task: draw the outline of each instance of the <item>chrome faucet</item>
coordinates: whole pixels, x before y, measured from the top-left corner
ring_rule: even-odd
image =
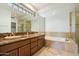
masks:
[[[11,35],[14,36],[14,33],[12,31]]]

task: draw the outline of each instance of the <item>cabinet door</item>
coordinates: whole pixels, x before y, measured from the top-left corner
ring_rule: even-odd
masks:
[[[19,56],[30,56],[30,44],[24,46],[20,48],[19,49]]]
[[[35,47],[36,45],[37,47],[37,41],[31,43],[31,48]]]
[[[37,46],[33,48],[31,48],[31,55],[32,55],[37,52]]]
[[[42,40],[38,40],[38,49],[42,48],[44,44]]]
[[[45,40],[44,37],[40,36],[42,37],[39,37],[38,42],[38,49],[42,48],[45,44]]]
[[[11,56],[18,56],[18,50],[17,49],[9,52],[7,53]]]

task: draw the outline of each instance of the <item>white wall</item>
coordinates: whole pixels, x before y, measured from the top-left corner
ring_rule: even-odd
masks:
[[[48,9],[44,9],[37,12],[42,16],[45,17],[45,31],[48,32],[69,32],[70,31],[69,24],[69,11],[64,9],[58,9],[60,10],[55,9],[57,10]]]
[[[45,26],[46,26],[45,29],[46,32],[69,32],[69,21],[67,20],[69,20],[67,16],[67,18],[65,17],[61,19],[61,18],[48,17],[47,19],[46,17]],[[61,16],[61,15],[60,14],[60,16]],[[63,17],[63,16],[62,15],[62,17]]]
[[[8,8],[7,4],[2,4],[4,3],[1,4],[0,2],[0,33],[7,32],[11,32],[11,13],[9,7]]]

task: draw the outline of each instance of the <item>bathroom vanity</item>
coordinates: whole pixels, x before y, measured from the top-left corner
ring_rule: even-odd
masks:
[[[6,40],[6,38],[2,40],[0,40],[0,55],[7,56],[31,56],[32,55],[42,48],[45,44],[45,35],[43,34],[34,34],[30,35],[26,36],[27,35],[16,38],[7,38]]]

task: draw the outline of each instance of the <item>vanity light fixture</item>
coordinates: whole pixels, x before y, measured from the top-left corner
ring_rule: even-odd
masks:
[[[12,8],[17,10],[17,8],[19,12],[25,13],[31,16],[33,16],[31,15],[35,16],[35,12],[27,8],[22,4],[21,3],[17,4],[15,3],[13,3],[9,6]]]

